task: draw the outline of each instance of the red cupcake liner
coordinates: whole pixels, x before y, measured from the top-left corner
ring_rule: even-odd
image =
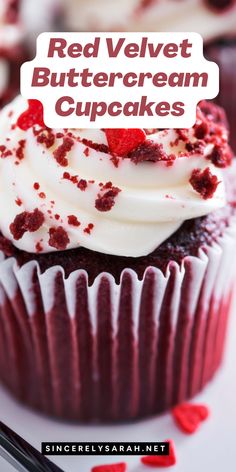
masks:
[[[212,377],[221,363],[224,347],[228,315],[230,311],[235,275],[236,243],[236,221],[214,246],[199,250],[199,257],[186,257],[180,267],[174,262],[170,262],[165,277],[159,269],[148,267],[142,280],[138,280],[136,274],[128,268],[122,274],[120,284],[116,284],[113,277],[107,273],[100,274],[92,285],[88,284],[87,273],[82,270],[75,271],[66,280],[61,266],[54,266],[41,275],[36,262],[29,262],[19,269],[14,258],[2,260],[0,266],[0,379],[19,400],[50,415],[73,420],[122,421],[159,413],[199,392]]]

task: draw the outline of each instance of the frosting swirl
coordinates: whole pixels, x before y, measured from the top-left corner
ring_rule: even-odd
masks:
[[[110,135],[104,130],[51,130],[43,128],[40,121],[29,127],[25,125],[27,102],[19,96],[0,113],[0,230],[17,248],[30,252],[46,252],[82,246],[92,250],[109,254],[138,257],[150,253],[181,226],[184,220],[204,215],[225,205],[225,193],[222,168],[229,160],[227,142],[227,132],[222,123],[215,124],[214,135],[209,131],[213,123],[212,114],[210,120],[199,110],[196,127],[189,130],[146,130],[144,141],[125,156],[120,156],[111,151],[112,143]],[[194,183],[190,181],[197,169],[200,179]],[[202,139],[205,132],[209,137]],[[157,159],[157,148],[160,152]]]

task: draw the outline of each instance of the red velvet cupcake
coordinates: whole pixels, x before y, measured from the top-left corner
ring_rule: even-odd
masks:
[[[66,30],[83,31],[163,31],[167,32],[186,31],[194,31],[200,33],[205,41],[235,33],[236,15],[236,4],[235,0],[128,0],[87,0],[65,0],[60,3],[64,6],[64,18]]]
[[[225,108],[230,127],[230,142],[235,153],[236,153],[236,42],[235,38],[230,40],[223,40],[209,44],[205,50],[205,56],[219,65],[220,71],[220,91],[218,96],[214,101]],[[236,22],[235,24],[235,35],[236,33]]]
[[[73,420],[121,421],[159,413],[195,394],[211,379],[221,363],[235,277],[236,217],[234,168],[230,167],[232,155],[227,142],[228,136],[223,110],[203,101],[198,108],[196,125],[188,130],[129,129],[117,130],[54,130],[44,127],[41,103],[17,98],[0,113],[0,219],[1,239],[0,288],[1,292],[0,327],[0,379],[19,400],[48,414]]]
[[[0,85],[0,108],[18,94],[19,90],[20,65],[25,57],[25,50],[23,44],[23,38],[24,36],[22,28],[19,21],[19,12],[18,10],[19,2],[14,0],[8,0],[4,2],[1,2],[0,9]]]

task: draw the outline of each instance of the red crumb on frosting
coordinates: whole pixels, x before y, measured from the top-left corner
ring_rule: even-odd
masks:
[[[130,152],[137,148],[140,144],[144,142],[146,138],[146,135],[143,129],[105,129],[105,132],[109,148],[110,151],[116,155],[123,157],[127,155]]]
[[[71,181],[72,183],[77,185],[77,186],[81,191],[85,191],[88,185],[87,181],[84,179],[79,179],[78,175],[71,176],[69,172],[64,172],[63,175],[63,179]],[[91,181],[90,182],[91,184]]]
[[[0,145],[0,153],[1,153],[0,157],[2,158],[6,158],[12,155],[12,151],[8,149],[7,148],[5,145]]]
[[[146,140],[146,141],[135,149],[135,150],[128,154],[127,158],[128,157],[136,164],[146,161],[154,162],[161,161],[172,162],[175,160],[176,156],[173,154],[168,155],[164,150],[163,145],[155,142],[151,140]]]
[[[87,227],[83,230],[85,234],[86,233],[90,235],[92,230],[93,230],[94,226],[94,224],[90,223],[89,223]]]
[[[186,129],[177,129],[175,130],[178,137],[177,140],[182,140],[180,141],[188,142],[189,140],[189,131]]]
[[[81,223],[80,223],[75,215],[69,215],[68,218],[68,223],[73,226],[77,226],[76,227],[80,226]]]
[[[19,140],[17,149],[16,150],[16,157],[20,160],[22,160],[24,157],[24,151],[26,143],[26,140],[24,139],[20,140]]]
[[[44,216],[42,212],[36,208],[33,212],[23,212],[17,215],[14,220],[10,225],[10,231],[16,241],[22,238],[25,232],[29,231],[30,232],[34,232],[38,230],[42,225],[44,221]]]
[[[179,405],[172,409],[172,415],[177,425],[183,433],[192,434],[197,431],[201,423],[207,419],[209,415],[209,409],[205,405],[197,404],[183,403]]]
[[[217,176],[213,175],[211,172],[209,167],[208,166],[205,170],[201,171],[201,169],[194,169],[191,174],[190,183],[194,189],[196,191],[201,195],[203,199],[207,199],[212,198],[216,190],[219,183]]]
[[[39,125],[39,126],[44,128],[45,126],[43,119],[43,106],[41,102],[37,100],[33,99],[29,99],[31,100],[28,100],[28,109],[23,112],[18,118],[16,124],[19,128],[25,131],[34,126],[35,125]]]
[[[211,153],[206,157],[217,167],[222,168],[227,167],[231,163],[233,156],[232,152],[230,148],[227,144],[224,146],[216,144],[213,149]]]
[[[86,157],[88,157],[90,152],[89,147],[86,147],[83,152]]]
[[[202,122],[196,124],[194,130],[195,137],[198,139],[204,139],[207,135],[209,132],[209,126],[207,122],[206,121],[202,121]]]
[[[144,465],[152,467],[168,467],[172,466],[176,464],[176,457],[174,444],[172,440],[170,438],[170,440],[165,441],[169,443],[169,454],[166,456],[157,455],[153,455],[141,457],[141,461]]]
[[[36,190],[39,190],[40,186],[38,182],[36,182],[33,184],[33,188]]]
[[[123,463],[108,464],[95,466],[91,469],[91,472],[126,472],[127,468],[127,464],[123,462]]]
[[[56,227],[58,228],[53,227],[49,229],[49,240],[48,242],[49,246],[56,248],[58,250],[65,250],[70,241],[70,240],[67,233],[63,227],[62,226]]]
[[[64,172],[63,175],[63,179],[68,180],[75,184],[78,184],[78,177],[76,174],[75,176],[71,176],[69,172]]]
[[[43,248],[43,247],[40,241],[38,241],[35,246],[35,249],[37,253],[38,253],[42,252]]]
[[[64,167],[66,167],[68,164],[67,154],[70,152],[74,144],[74,140],[71,137],[67,136],[63,138],[63,143],[53,152],[53,156],[54,156],[58,164]]]
[[[49,148],[54,145],[55,141],[55,135],[51,129],[49,128],[45,128],[45,129],[38,131],[34,130],[34,133],[36,137],[38,143],[43,144],[44,144],[46,148]]]
[[[0,235],[0,251],[1,251],[6,255],[4,256],[11,257],[13,254],[14,256],[15,249],[11,242],[11,241],[4,237],[5,236]]]
[[[19,206],[23,205],[22,204],[22,200],[18,197],[15,201],[15,203]]]
[[[38,194],[41,199],[45,199],[46,198],[46,194],[43,192],[41,192]]]
[[[115,203],[115,199],[121,190],[121,189],[112,185],[112,182],[107,182],[105,185],[101,184],[101,189],[95,201],[95,208],[99,211],[105,212],[111,210]]]
[[[80,179],[78,182],[77,186],[81,191],[85,191],[88,185],[87,181],[84,179]]]
[[[85,138],[82,139],[82,140],[79,138],[80,141],[86,146],[95,150],[99,152],[106,153],[107,155],[108,151],[108,146],[104,144],[100,143],[95,143],[92,141]]]

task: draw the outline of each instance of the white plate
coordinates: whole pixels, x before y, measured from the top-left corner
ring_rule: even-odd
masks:
[[[225,362],[223,367],[212,382],[194,401],[206,403],[211,408],[211,417],[203,424],[198,432],[191,436],[182,434],[174,425],[170,413],[161,416],[131,424],[112,426],[78,426],[51,420],[33,412],[15,402],[1,387],[0,392],[0,419],[33,445],[40,450],[42,441],[70,441],[74,442],[85,441],[156,441],[171,438],[175,441],[177,456],[177,465],[169,469],[174,472],[234,472],[236,468],[235,462],[236,444],[236,310],[233,310],[230,323],[228,344]],[[134,457],[110,456],[103,457],[99,456],[51,456],[50,458],[66,472],[90,472],[92,465],[117,462],[125,460],[129,465],[128,472],[146,472],[151,469],[140,464],[138,455]],[[0,471],[5,472],[12,472],[12,467],[8,466],[6,462],[0,459]]]

